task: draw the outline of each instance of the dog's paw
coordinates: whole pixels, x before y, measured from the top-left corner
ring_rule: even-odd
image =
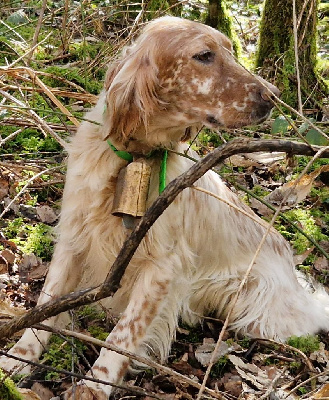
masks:
[[[63,395],[63,399],[66,400],[108,400],[108,396],[104,391],[95,389],[90,387],[86,385],[86,383],[82,381],[78,383],[78,385],[70,387]]]

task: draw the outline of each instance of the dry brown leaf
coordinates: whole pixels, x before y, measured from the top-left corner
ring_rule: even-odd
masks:
[[[39,396],[41,400],[49,400],[53,398],[54,396],[53,392],[51,391],[40,383],[39,382],[35,382],[32,386],[31,388],[33,392]]]
[[[6,261],[9,265],[13,264],[15,260],[15,255],[12,251],[8,249],[3,249],[5,250],[0,251],[0,257]]]
[[[32,390],[23,388],[17,388],[19,392],[23,395],[23,399],[26,400],[43,400],[35,393]]]
[[[316,361],[321,364],[324,364],[328,369],[329,367],[329,351],[325,349],[325,347],[324,343],[320,342],[319,349],[311,353],[309,357],[311,361]]]
[[[299,265],[303,263],[309,255],[310,254],[311,254],[314,249],[314,246],[308,249],[303,253],[298,255],[294,255],[294,257],[293,257],[295,265]]]
[[[216,345],[215,341],[213,339],[209,338],[205,338],[202,345],[198,346],[195,351],[195,356],[198,361],[205,367],[208,366],[212,357],[212,353],[214,352]],[[230,350],[229,346],[224,342],[221,342],[218,350],[215,355],[214,362],[216,362],[223,356],[227,354]]]
[[[42,223],[50,224],[54,222],[58,219],[58,215],[55,212],[50,206],[46,205],[41,205],[43,206],[38,206],[36,209],[37,215]]]
[[[299,203],[300,201],[304,200],[309,193],[312,188],[314,180],[323,172],[329,171],[329,165],[324,165],[311,173],[303,176],[300,180],[294,180],[284,184],[282,187],[276,189],[270,194],[263,199],[273,204],[278,206],[282,201],[288,194],[288,198],[286,198],[283,209],[288,209]]]
[[[243,362],[242,359],[234,355],[229,355],[228,358],[234,365],[241,378],[250,382],[256,387],[260,390],[267,389],[271,383],[271,379],[269,379],[268,374],[263,370],[254,364],[249,363],[249,364]]]
[[[0,318],[7,318],[16,317],[24,314],[26,311],[25,309],[17,307],[15,307],[8,302],[7,300],[3,299],[1,299],[0,302]]]
[[[0,179],[0,200],[1,200],[8,195],[9,191],[9,184],[7,179],[1,178]]]
[[[329,263],[327,258],[323,256],[323,257],[318,257],[314,263],[314,268],[319,271],[324,271],[329,269]]]
[[[324,400],[325,399],[329,399],[329,383],[325,383],[311,398],[312,399],[320,399]]]

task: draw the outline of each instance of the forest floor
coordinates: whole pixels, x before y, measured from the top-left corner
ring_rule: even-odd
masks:
[[[23,2],[7,1],[0,14],[0,186],[0,318],[5,321],[35,306],[47,272],[55,241],[53,230],[58,220],[65,176],[65,153],[62,146],[74,132],[85,112],[94,104],[101,87],[106,65],[135,34],[140,26],[139,5],[126,2],[111,7],[105,2],[72,3],[69,9],[65,7],[69,2],[53,2],[43,10],[39,2],[33,1],[26,7]],[[287,189],[287,182],[296,182],[294,196],[289,198],[274,225],[290,243],[294,250],[296,267],[329,289],[329,266],[327,256],[329,252],[329,159],[321,158],[314,161],[301,180],[296,181],[311,158],[304,156],[291,157],[281,153],[236,155],[216,169],[230,187],[262,217],[267,220],[274,214],[265,204],[276,206]],[[206,385],[221,394],[223,399],[329,399],[329,338],[327,333],[302,338],[292,337],[284,344],[273,341],[236,338],[232,332],[226,332]],[[50,344],[40,362],[56,369],[50,371],[39,365],[30,376],[13,377],[25,399],[48,400],[61,394],[72,382],[72,377],[61,371],[66,370],[85,375],[101,349],[92,343],[54,334]],[[180,326],[167,365],[171,369],[198,383],[202,381],[224,322],[213,318],[204,318],[201,327]],[[214,132],[204,129],[192,145],[202,156],[233,137],[268,138],[298,140],[301,135],[312,144],[329,146],[308,122],[294,117],[297,133],[283,116],[276,112],[271,119],[259,127]],[[126,385],[145,389],[149,394],[142,397],[133,391],[121,389],[115,395],[117,399],[126,398],[195,399],[199,389],[170,373],[156,372],[150,368],[127,377]],[[117,320],[106,310],[85,306],[70,312],[72,330],[104,341]],[[260,2],[255,1],[240,8],[232,8],[241,36],[245,59],[254,52],[257,38]],[[324,133],[329,134],[328,114],[315,106],[306,108],[305,114]],[[323,39],[328,17],[324,17],[319,26],[321,55],[327,66],[323,68],[323,77],[328,79],[329,59],[327,42]],[[205,9],[203,4],[187,2],[184,16],[200,18]],[[2,344],[10,347],[22,332]],[[75,119],[66,117],[71,112]]]

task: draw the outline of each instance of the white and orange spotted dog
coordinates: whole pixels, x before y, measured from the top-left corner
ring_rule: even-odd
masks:
[[[193,128],[202,125],[212,128],[233,127],[259,123],[267,118],[272,107],[271,96],[279,93],[276,87],[264,83],[237,64],[231,54],[231,44],[225,36],[207,25],[167,16],[149,23],[135,43],[125,49],[121,57],[109,67],[103,91],[96,106],[85,118],[99,123],[83,122],[70,145],[67,176],[63,199],[58,241],[45,285],[38,304],[71,291],[103,282],[128,233],[119,217],[110,214],[119,171],[128,164],[107,145],[108,138],[117,149],[127,151],[136,156],[147,154],[157,148],[167,148],[181,151]],[[127,269],[117,293],[108,300],[108,307],[122,317],[106,341],[132,352],[145,352],[164,360],[168,355],[179,317],[189,323],[195,323],[210,312],[225,318],[231,301],[266,229],[258,217],[233,194],[215,173],[209,171],[196,184],[246,210],[252,218],[205,194],[189,188],[183,191],[156,222],[142,242]],[[273,230],[267,237],[244,288],[231,315],[230,328],[245,335],[283,340],[292,335],[312,334],[322,329],[329,329],[329,299],[322,288],[311,294],[298,281],[289,244]],[[121,382],[130,361],[126,357],[103,348],[92,370],[93,377],[113,383]],[[49,333],[28,329],[10,353],[31,360],[38,359],[49,337]],[[75,399],[108,399],[112,387],[82,380],[75,390]],[[171,152],[168,160],[167,181],[171,181],[191,166],[191,161]],[[149,206],[158,195],[158,173],[160,160],[154,157],[148,201]],[[11,371],[19,365],[17,361],[3,357],[1,366]],[[52,318],[45,323],[53,326],[57,318]]]

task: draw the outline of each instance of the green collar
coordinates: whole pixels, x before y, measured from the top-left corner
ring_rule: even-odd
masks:
[[[166,186],[167,161],[168,157],[168,151],[167,149],[163,149],[163,154],[160,167],[159,178],[159,194],[161,194],[162,193]],[[117,156],[128,162],[128,163],[133,162],[133,157],[130,153],[125,151],[121,151],[115,148],[115,146],[109,141],[111,140],[107,140],[107,143]],[[148,155],[146,156],[147,158],[151,157],[154,153],[153,151]]]

